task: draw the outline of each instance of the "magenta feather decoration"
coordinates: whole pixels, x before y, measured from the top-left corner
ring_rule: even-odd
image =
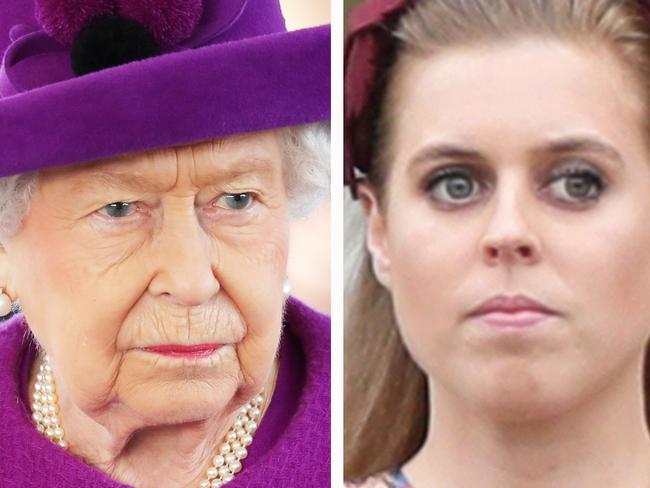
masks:
[[[203,5],[202,0],[118,0],[119,13],[143,24],[153,35],[160,46],[172,46],[190,37],[197,25],[203,13]]]
[[[203,0],[35,0],[35,16],[45,32],[58,41],[66,45],[71,45],[75,37],[95,16],[111,14],[119,14],[138,22],[152,33],[157,43],[162,47],[175,45],[190,37],[198,24],[203,12]]]
[[[46,33],[63,44],[70,45],[77,34],[93,17],[104,14],[112,14],[116,8],[116,2],[112,0],[35,0],[35,15],[36,19]]]

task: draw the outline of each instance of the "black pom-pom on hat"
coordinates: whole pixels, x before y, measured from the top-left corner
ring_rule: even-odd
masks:
[[[72,69],[76,76],[81,76],[89,73],[158,55],[160,50],[152,33],[139,22],[120,15],[97,15],[77,34],[72,44],[71,51]]]

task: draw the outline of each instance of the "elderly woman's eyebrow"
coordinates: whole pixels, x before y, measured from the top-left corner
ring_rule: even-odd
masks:
[[[125,172],[109,172],[104,171],[97,172],[75,179],[81,188],[95,188],[99,187],[116,188],[122,188],[148,191],[159,190],[161,185],[159,181],[154,181],[150,176],[146,176],[141,174]]]
[[[217,174],[217,179],[232,179],[239,178],[243,176],[248,176],[257,175],[263,177],[271,177],[275,170],[273,166],[279,163],[279,161],[274,162],[269,159],[255,157],[257,158],[251,158],[240,161],[236,164],[232,164],[228,169]]]
[[[73,178],[75,186],[92,189],[101,188],[121,188],[142,191],[162,191],[170,189],[175,184],[175,176],[162,181],[158,178],[152,178],[151,174],[141,174],[125,171],[111,171],[104,170]],[[265,180],[272,178],[275,164],[272,160],[258,157],[250,157],[231,161],[217,168],[202,173],[198,182],[201,186],[213,184],[219,182],[249,177]]]

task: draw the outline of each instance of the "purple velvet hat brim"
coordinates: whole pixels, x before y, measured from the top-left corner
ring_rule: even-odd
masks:
[[[215,137],[328,120],[330,116],[330,27],[320,27],[267,35],[177,52],[135,62],[35,89],[0,100],[0,176],[99,159],[142,150],[192,143]]]

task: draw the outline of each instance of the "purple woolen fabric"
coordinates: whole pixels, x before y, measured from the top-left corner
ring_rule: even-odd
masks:
[[[294,125],[329,119],[329,26],[318,28],[271,35],[138,61],[24,93],[0,100],[0,176],[108,157],[130,152],[199,141],[214,137]]]
[[[270,405],[249,449],[249,455],[243,462],[243,469],[228,486],[254,488],[318,488],[330,486],[330,318],[310,309],[295,299],[289,299],[285,314],[285,325],[280,348],[280,366],[276,388]],[[0,485],[4,488],[61,488],[76,487],[123,488],[128,486],[112,480],[102,472],[85,464],[43,437],[37,431],[32,423],[27,391],[29,370],[36,353],[35,344],[30,339],[24,315],[17,315],[0,326],[0,417],[3,421],[3,442],[0,448]]]

